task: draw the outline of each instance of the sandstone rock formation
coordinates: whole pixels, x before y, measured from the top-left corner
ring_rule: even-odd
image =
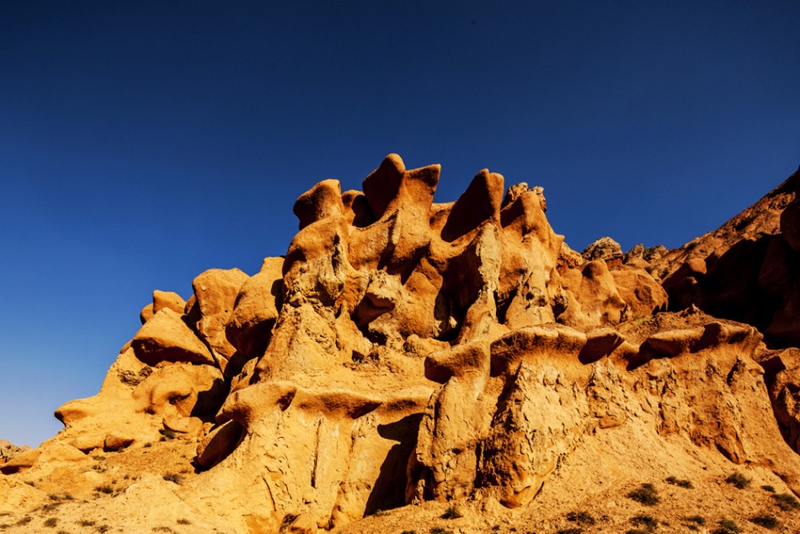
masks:
[[[205,271],[194,280],[190,299],[159,290],[141,313],[142,327],[121,351],[97,396],[67,403],[55,412],[66,428],[35,450],[0,457],[0,492],[18,509],[31,509],[48,495],[109,489],[108,518],[134,513],[150,499],[151,517],[195,525],[194,531],[251,532],[310,532],[350,529],[378,511],[405,507],[432,510],[441,503],[457,502],[490,517],[518,517],[526,511],[563,510],[565,480],[609,503],[638,477],[662,475],[664,469],[707,471],[705,482],[736,466],[786,490],[800,494],[800,409],[796,397],[800,363],[798,319],[797,259],[795,177],[768,196],[769,214],[757,205],[747,216],[677,252],[638,246],[625,255],[615,241],[605,237],[578,255],[548,225],[543,189],[522,183],[507,188],[501,175],[482,169],[455,203],[433,203],[440,166],[407,170],[399,156],[390,155],[363,181],[363,191],[341,191],[337,180],[324,180],[299,197],[294,207],[300,226],[284,257],[265,259],[261,271],[250,277],[238,269]],[[176,464],[191,461],[194,469],[157,477],[125,467],[146,465],[153,449]],[[601,473],[586,465],[587,457],[610,463]],[[118,491],[103,485],[105,472],[115,472]],[[769,319],[746,310],[772,309]],[[61,510],[82,510],[78,503],[63,503]],[[475,518],[475,533],[485,527]]]
[[[796,196],[800,175],[799,170],[758,202],[727,222],[719,229],[698,238],[654,263],[653,272],[663,280],[663,286],[669,294],[672,309],[681,309],[693,304],[711,314],[751,324],[764,333],[767,344],[775,348],[800,345],[800,287],[797,282],[800,278],[800,244],[796,238],[800,222],[796,214],[800,211],[800,200]]]

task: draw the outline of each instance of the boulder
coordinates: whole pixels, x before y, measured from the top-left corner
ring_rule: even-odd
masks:
[[[215,365],[215,360],[208,348],[184,322],[179,314],[169,308],[164,308],[157,313],[141,327],[132,340],[132,346],[137,358],[148,365],[155,365],[160,362],[191,362]]]
[[[158,313],[161,309],[168,308],[179,314],[183,313],[186,303],[177,293],[154,290],[153,295],[153,314]]]
[[[0,464],[0,471],[4,474],[12,474],[32,467],[38,460],[42,452],[39,448],[24,451],[19,453],[4,463]]]
[[[621,247],[616,241],[609,237],[602,237],[586,247],[582,253],[583,258],[587,261],[602,260],[608,262],[615,261],[619,261],[623,259],[623,255]]]
[[[22,446],[15,446],[9,441],[0,439],[0,464],[7,462],[14,458],[16,456],[30,449],[30,447],[26,445]]]

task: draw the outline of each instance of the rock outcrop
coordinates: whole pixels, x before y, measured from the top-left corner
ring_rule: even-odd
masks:
[[[663,286],[670,295],[670,308],[678,310],[693,304],[710,314],[751,324],[764,333],[767,344],[776,349],[800,345],[800,244],[796,236],[800,231],[800,200],[796,195],[800,179],[800,170],[758,202],[726,223],[719,229],[698,238],[653,263],[653,273],[663,279]]]
[[[195,471],[179,485],[142,475],[119,499],[119,510],[135,507],[143,490],[173,507],[159,518],[181,511],[224,532],[312,532],[341,529],[379,511],[424,503],[475,502],[511,514],[552,498],[544,484],[572,475],[570,464],[617,440],[659,458],[643,467],[634,456],[619,461],[616,469],[651,471],[672,452],[714,468],[747,465],[800,494],[800,413],[796,399],[800,358],[791,346],[800,344],[796,258],[800,242],[793,229],[800,205],[792,199],[795,177],[773,193],[768,205],[786,208],[772,234],[760,229],[730,245],[731,229],[722,229],[680,252],[637,246],[625,255],[615,241],[605,237],[577,255],[549,225],[543,188],[519,184],[507,188],[501,175],[482,169],[455,203],[434,203],[440,166],[407,170],[399,156],[390,155],[363,181],[363,191],[342,191],[337,180],[324,180],[299,197],[294,207],[300,229],[283,257],[265,259],[261,271],[250,277],[238,269],[205,271],[194,280],[190,299],[159,290],[141,313],[142,327],[121,351],[97,396],[66,403],[55,412],[66,428],[39,448],[16,455],[0,465],[9,478],[31,473],[52,486],[87,483],[86,455],[144,455],[160,443],[192,446]],[[739,231],[764,218],[757,207],[744,220],[730,224]],[[768,319],[747,315],[752,307],[773,310]]]

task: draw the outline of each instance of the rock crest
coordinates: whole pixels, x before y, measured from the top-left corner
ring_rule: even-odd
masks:
[[[481,170],[456,202],[434,203],[439,165],[407,170],[399,156],[391,154],[363,182],[363,191],[342,191],[337,180],[324,180],[299,197],[293,208],[300,227],[283,258],[266,258],[259,273],[212,269],[197,276],[189,300],[158,290],[141,313],[142,326],[112,366],[98,396],[67,403],[55,412],[66,428],[36,450],[0,456],[2,473],[44,470],[47,454],[62,462],[80,462],[85,453],[139,450],[167,436],[198,444],[194,462],[201,474],[169,494],[188,509],[236,532],[311,532],[341,528],[375,512],[423,502],[476,501],[516,510],[531,505],[566,462],[620,431],[640,437],[628,446],[647,449],[667,440],[689,456],[716,455],[716,465],[759,465],[800,493],[800,411],[795,400],[800,362],[797,349],[784,347],[798,342],[795,256],[800,242],[792,235],[797,201],[779,201],[781,234],[760,232],[744,245],[724,243],[707,256],[709,238],[684,254],[637,246],[625,255],[615,241],[605,237],[577,255],[549,225],[543,189],[522,183],[507,188],[502,175]],[[768,326],[714,312],[721,304],[763,302],[762,294],[782,297]],[[737,277],[762,293],[734,287],[729,295],[719,283]],[[758,269],[749,264],[730,275],[730,264],[760,258]],[[165,491],[163,483],[144,477],[141,482],[156,493]],[[765,346],[762,332],[783,346]],[[778,193],[788,199],[789,184]]]

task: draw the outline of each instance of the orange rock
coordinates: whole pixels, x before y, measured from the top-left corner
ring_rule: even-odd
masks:
[[[140,311],[140,319],[142,325],[149,320],[154,315],[153,308],[153,304],[148,304]]]
[[[616,324],[628,318],[628,306],[618,291],[615,278],[609,270],[604,260],[592,260],[581,266],[579,278],[576,273],[570,273],[570,276],[563,276],[564,286],[570,296],[570,304],[560,319],[566,324],[580,328],[609,324]]]
[[[283,264],[283,258],[266,258],[260,272],[249,278],[243,283],[235,300],[234,308],[225,327],[226,339],[247,359],[261,356],[266,348],[282,302],[283,284],[282,268]]]
[[[441,231],[442,239],[448,242],[452,242],[476,229],[481,224],[489,221],[498,223],[500,210],[504,192],[504,180],[501,175],[489,172],[487,168],[483,170],[475,176],[465,192],[459,198],[453,206]]]
[[[164,308],[145,323],[135,335],[132,341],[132,346],[137,358],[149,365],[154,365],[162,361],[173,362],[191,362],[211,364],[215,364],[214,358],[207,347],[183,321],[179,315],[169,308]]]
[[[249,277],[238,269],[223,270],[219,269],[211,269],[201,274],[193,280],[192,285],[196,299],[196,307],[199,314],[196,323],[192,324],[200,338],[208,344],[218,367],[224,372],[228,361],[236,351],[235,347],[227,340],[225,328],[234,310],[236,299],[242,286]],[[192,311],[186,315],[192,316]]]
[[[378,168],[365,178],[362,185],[365,197],[372,213],[376,220],[383,217],[390,203],[398,196],[402,177],[406,170],[402,160],[397,154],[391,154],[386,157]]]
[[[668,306],[668,294],[661,285],[652,278],[645,270],[627,266],[623,268],[612,270],[611,274],[617,291],[627,307],[627,314],[628,318],[649,316],[658,311],[666,310]]]
[[[602,510],[622,510],[610,525],[626,525],[631,515],[625,499],[634,480],[659,481],[667,472],[697,476],[696,495],[710,507],[729,504],[718,484],[737,465],[764,480],[800,492],[800,416],[796,396],[800,363],[794,350],[768,350],[757,328],[705,314],[701,309],[737,314],[767,332],[769,342],[800,343],[797,253],[777,230],[779,218],[788,235],[792,221],[793,184],[783,186],[754,209],[676,251],[636,246],[626,255],[612,239],[602,238],[579,256],[549,224],[543,189],[522,183],[505,190],[503,176],[483,169],[454,203],[433,203],[441,172],[438,165],[409,170],[394,153],[363,181],[363,191],[341,192],[338,180],[324,180],[301,195],[293,207],[300,227],[283,258],[269,258],[252,278],[237,269],[205,271],[193,281],[194,293],[185,304],[175,293],[154,292],[154,302],[142,311],[143,326],[111,366],[98,396],[69,402],[55,412],[66,426],[58,436],[0,466],[51,485],[74,476],[101,483],[102,474],[83,465],[84,453],[102,448],[121,458],[152,458],[148,444],[174,436],[164,447],[196,446],[195,464],[203,469],[192,482],[180,485],[146,473],[107,505],[93,503],[97,510],[126,510],[150,498],[161,516],[175,522],[174,509],[190,511],[199,532],[207,525],[224,532],[293,532],[401,530],[402,517],[438,516],[438,507],[457,501],[474,515],[454,527],[485,532],[509,518],[547,515],[537,528],[553,530],[579,502],[614,502]],[[0,480],[0,495],[21,504],[23,491]],[[438,500],[402,511],[383,522],[377,511]],[[39,506],[47,494],[26,497]]]
[[[623,257],[622,249],[618,243],[609,237],[603,237],[587,246],[582,255],[586,261],[603,260],[608,263],[616,261],[621,261]]]
[[[310,190],[299,197],[294,206],[293,210],[300,222],[299,227],[301,230],[310,224],[326,218],[332,215],[341,215],[344,211],[344,206],[342,202],[340,186],[338,180],[326,180],[317,184]]]
[[[714,231],[697,238],[679,249],[666,252],[652,262],[651,271],[664,279],[663,285],[670,297],[670,309],[679,310],[693,305],[713,315],[748,323],[765,332],[768,344],[783,347],[798,343],[800,336],[796,333],[800,324],[794,320],[798,307],[794,289],[798,282],[797,267],[800,263],[797,250],[798,240],[796,236],[798,204],[796,185],[800,172],[796,172],[777,188]]]
[[[24,451],[17,454],[12,458],[4,463],[0,464],[0,471],[4,474],[12,474],[31,467],[38,460],[41,455],[41,450],[38,448]]]
[[[168,308],[181,315],[187,303],[176,293],[156,290],[153,293],[153,313],[156,313],[164,308]]]

